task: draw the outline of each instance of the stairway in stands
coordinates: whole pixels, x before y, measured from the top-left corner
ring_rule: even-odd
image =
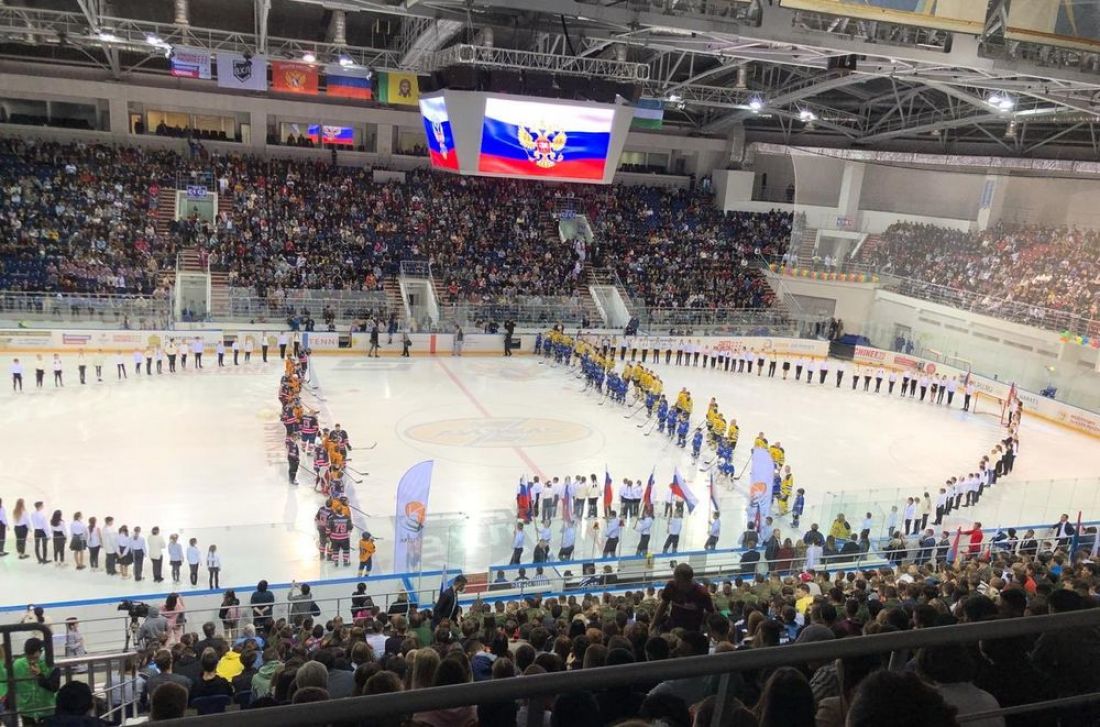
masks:
[[[215,320],[227,318],[231,311],[228,274],[224,272],[210,271],[210,311]]]
[[[804,228],[799,242],[798,253],[798,267],[803,268],[812,268],[813,262],[813,257],[817,234],[817,228]]]
[[[405,322],[406,314],[399,281],[396,276],[385,277],[384,284],[384,291],[386,296],[387,314],[390,312],[396,313],[399,321]]]
[[[158,236],[168,236],[171,223],[175,220],[176,208],[176,191],[174,187],[170,185],[160,189],[158,195],[157,206],[155,214],[155,228]]]
[[[858,253],[850,262],[861,264],[869,264],[873,258],[875,253],[883,243],[881,236],[878,234],[868,234],[860,247]]]

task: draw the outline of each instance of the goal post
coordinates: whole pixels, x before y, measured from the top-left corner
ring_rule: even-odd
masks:
[[[997,418],[1002,426],[1007,427],[1011,425],[1012,416],[1016,412],[1019,399],[1014,384],[1004,397],[977,391],[972,406],[973,413]]]

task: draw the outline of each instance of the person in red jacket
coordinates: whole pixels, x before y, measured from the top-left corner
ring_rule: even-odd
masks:
[[[983,539],[982,526],[981,522],[975,522],[972,529],[968,530],[961,530],[960,533],[963,536],[969,536],[969,544],[967,552],[967,556],[971,558],[979,556],[981,552]]]

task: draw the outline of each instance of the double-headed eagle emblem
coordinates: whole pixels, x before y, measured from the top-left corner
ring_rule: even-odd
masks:
[[[442,123],[438,121],[432,121],[432,129],[433,135],[439,147],[439,151],[440,155],[443,159],[447,159],[449,155],[449,150],[446,143],[446,137]]]
[[[564,155],[562,151],[567,143],[567,134],[563,131],[550,128],[543,124],[530,127],[520,125],[518,131],[518,141],[520,145],[527,153],[529,161],[533,161],[539,168],[548,169],[553,167],[558,163],[564,161]]]

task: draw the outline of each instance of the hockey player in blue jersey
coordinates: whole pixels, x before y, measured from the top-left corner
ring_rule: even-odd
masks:
[[[732,463],[733,449],[729,440],[725,437],[720,436],[717,440],[717,453],[719,473],[728,477],[732,477],[734,473],[734,468]]]
[[[652,417],[654,405],[655,405],[657,398],[655,394],[651,392],[647,392],[645,396],[645,405],[647,414],[647,418]]]
[[[689,421],[688,416],[685,412],[681,418],[677,430],[677,447],[685,448],[687,444],[687,437],[689,429]]]
[[[692,459],[696,461],[699,457],[703,441],[703,434],[701,428],[697,428],[692,439]]]
[[[671,441],[674,437],[676,432],[677,424],[679,420],[679,412],[675,407],[671,407],[666,416],[666,427],[667,435]]]
[[[665,397],[662,394],[657,409],[657,424],[659,432],[664,433],[665,429],[666,416],[667,416],[669,409],[668,403]]]

